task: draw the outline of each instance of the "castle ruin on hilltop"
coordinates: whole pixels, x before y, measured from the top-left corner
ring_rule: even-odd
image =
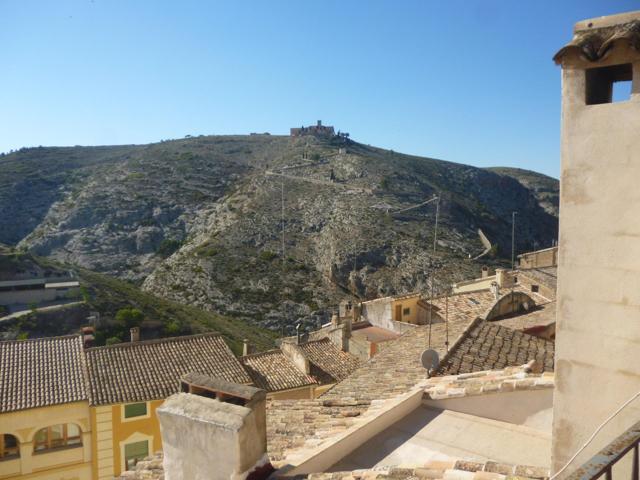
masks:
[[[290,133],[291,137],[298,137],[306,135],[311,135],[319,137],[332,137],[336,134],[333,126],[326,126],[322,125],[322,121],[318,120],[316,125],[312,126],[295,128],[290,128]]]

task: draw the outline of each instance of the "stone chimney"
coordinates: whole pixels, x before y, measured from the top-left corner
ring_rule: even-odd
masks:
[[[481,277],[483,278],[487,278],[489,275],[489,267],[485,265],[483,265],[481,271]]]
[[[514,284],[513,280],[513,276],[510,272],[505,269],[496,269],[496,279],[497,283],[500,288],[510,288]]]
[[[338,327],[340,323],[338,315],[334,313],[331,318],[331,324],[332,328],[336,328]]]
[[[140,340],[140,328],[138,327],[132,327],[130,330],[130,340],[132,343],[141,341]]]
[[[162,435],[164,480],[230,480],[242,479],[250,476],[264,478],[273,471],[266,453],[266,391],[249,386],[230,383],[223,380],[198,374],[188,374],[181,379],[181,393],[172,395],[156,411]]]

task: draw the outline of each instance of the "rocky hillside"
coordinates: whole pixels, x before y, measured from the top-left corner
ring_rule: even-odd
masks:
[[[251,321],[273,329],[289,328],[298,318],[314,324],[326,320],[329,309],[346,296],[362,298],[429,288],[432,273],[438,286],[478,274],[481,263],[497,263],[510,256],[511,211],[518,210],[518,251],[550,245],[557,235],[557,217],[548,194],[557,194],[557,181],[531,172],[516,175],[503,170],[492,171],[438,160],[405,155],[339,139],[256,135],[198,137],[141,146],[51,148],[26,149],[0,158],[0,241],[140,284],[144,290],[175,301]],[[436,194],[440,196],[437,249],[433,254],[435,202],[405,211],[394,212],[418,205]],[[484,250],[477,232],[480,228],[493,244],[491,255],[475,261],[469,260]],[[284,214],[284,258],[282,254],[283,210]]]
[[[80,268],[75,268],[72,274],[80,279],[81,292],[75,302],[55,310],[36,310],[24,316],[0,321],[0,339],[33,338],[78,333],[81,327],[88,324],[87,317],[98,313],[96,326],[96,345],[103,345],[108,339],[126,341],[129,337],[128,326],[117,321],[117,312],[123,309],[137,309],[142,313],[141,338],[148,339],[213,331],[220,332],[234,352],[241,353],[243,340],[247,339],[255,347],[260,350],[272,348],[275,344],[275,334],[238,319],[227,317],[163,299],[146,292],[127,282]],[[70,267],[47,259],[35,257],[28,253],[20,253],[9,250],[0,245],[0,272],[11,278],[49,276],[70,273]]]

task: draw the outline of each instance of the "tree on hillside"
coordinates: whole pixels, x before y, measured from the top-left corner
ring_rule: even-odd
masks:
[[[140,326],[144,319],[144,315],[139,309],[128,307],[121,309],[117,311],[115,318],[117,324],[123,328],[128,329]]]

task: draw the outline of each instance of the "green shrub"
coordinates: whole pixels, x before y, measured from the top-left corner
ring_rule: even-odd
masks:
[[[164,239],[157,248],[156,253],[161,256],[166,258],[170,256],[182,246],[182,242],[178,240],[174,239]]]
[[[275,253],[271,251],[267,250],[263,250],[259,255],[259,258],[264,261],[271,261],[275,259],[278,255]]]
[[[105,341],[106,345],[112,345],[120,343],[122,343],[122,341],[119,337],[113,336],[114,337],[110,337]]]

